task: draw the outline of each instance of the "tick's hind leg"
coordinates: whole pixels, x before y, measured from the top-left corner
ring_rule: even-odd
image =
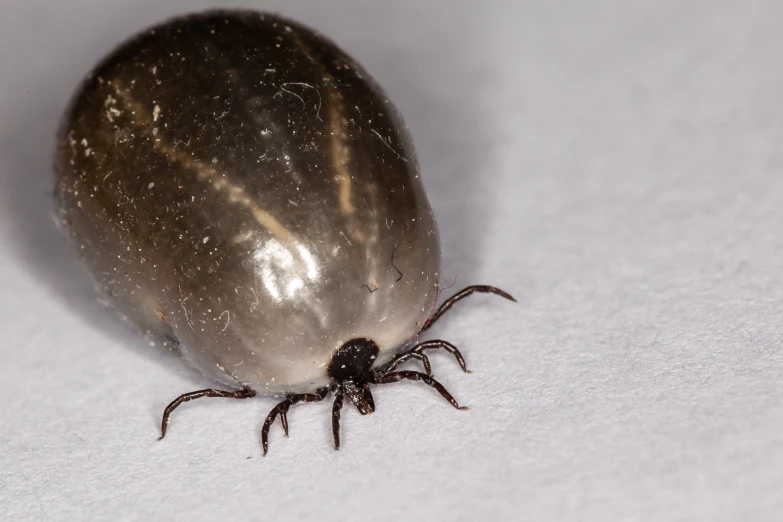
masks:
[[[284,401],[279,403],[271,410],[266,419],[262,428],[262,438],[263,454],[266,455],[268,451],[268,436],[271,426],[279,414],[286,438],[289,433],[287,415],[288,411],[291,406],[299,403],[316,402],[323,400],[328,394],[328,388],[320,388],[315,393],[288,395]]]
[[[467,410],[467,407],[460,406],[451,394],[447,391],[443,385],[427,374],[413,371],[401,371],[379,375],[373,375],[373,382],[376,384],[383,384],[397,382],[404,379],[417,381],[421,381],[438,391],[442,397],[448,401],[454,407],[461,410]]]
[[[496,287],[484,285],[473,285],[465,288],[445,301],[437,310],[426,322],[418,334],[420,334],[429,328],[446,312],[455,304],[459,301],[475,293],[490,293],[498,295],[516,303],[516,299],[506,292]]]
[[[165,408],[161,425],[161,434],[159,441],[165,437],[170,415],[178,406],[185,402],[204,397],[219,397],[241,399],[253,398],[257,394],[252,390],[246,387],[246,389],[235,391],[230,391],[210,389],[201,390],[188,393],[181,395],[173,401]]]

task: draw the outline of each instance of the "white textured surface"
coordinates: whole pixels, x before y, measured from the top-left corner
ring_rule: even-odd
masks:
[[[96,60],[124,37],[168,15],[207,6],[207,2],[45,2],[30,0],[0,6],[0,511],[2,520],[643,520],[783,520],[783,116],[783,3],[776,1],[540,1],[268,2],[256,5],[294,17],[323,31],[357,57],[389,91],[413,130],[444,240],[446,276],[459,273],[460,283],[495,283],[521,298],[518,306],[485,296],[463,304],[434,332],[462,347],[475,374],[464,376],[449,357],[433,356],[436,374],[471,411],[456,412],[431,391],[415,384],[383,387],[376,392],[378,413],[364,419],[352,408],[344,412],[343,451],[330,450],[328,404],[292,409],[290,440],[274,427],[269,457],[260,459],[259,428],[273,401],[201,400],[177,411],[165,442],[155,442],[161,411],[170,398],[205,384],[173,360],[144,345],[96,305],[89,285],[48,219],[51,151],[57,119],[73,87]]]

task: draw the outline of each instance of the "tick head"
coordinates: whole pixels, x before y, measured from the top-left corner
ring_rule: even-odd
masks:
[[[328,371],[330,377],[339,384],[341,384],[347,381],[358,382],[362,381],[363,377],[370,371],[379,353],[379,348],[375,342],[366,338],[355,338],[344,343],[333,355]]]

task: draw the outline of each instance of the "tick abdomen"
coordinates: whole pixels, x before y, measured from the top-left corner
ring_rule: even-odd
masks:
[[[330,382],[327,370],[333,352],[351,338],[371,338],[380,348],[379,362],[387,360],[421,329],[435,301],[440,267],[440,244],[430,205],[418,179],[418,166],[410,137],[394,107],[365,71],[329,41],[296,23],[255,13],[213,12],[173,20],[141,34],[103,60],[75,96],[62,127],[57,158],[58,219],[68,228],[98,284],[118,311],[155,341],[176,346],[188,363],[221,384],[272,393],[313,390]]]

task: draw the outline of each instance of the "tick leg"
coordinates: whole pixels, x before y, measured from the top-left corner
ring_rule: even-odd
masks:
[[[430,376],[423,373],[412,371],[399,371],[378,376],[374,379],[376,384],[383,384],[397,382],[404,379],[417,381],[421,381],[438,391],[440,395],[456,408],[462,410],[470,409],[467,407],[461,407],[450,393],[440,383]]]
[[[335,399],[333,403],[332,414],[332,426],[335,450],[339,450],[340,444],[340,437],[339,433],[340,429],[340,421],[341,411],[343,404],[344,397],[342,391],[338,390],[335,394]]]
[[[437,320],[455,304],[459,301],[475,293],[493,293],[514,302],[517,302],[511,295],[500,289],[492,286],[482,285],[473,285],[465,288],[448,299],[443,303],[431,317],[427,320],[419,333],[423,332],[430,328]]]
[[[262,437],[263,455],[266,456],[268,449],[268,433],[278,414],[282,413],[281,418],[285,432],[287,433],[287,418],[284,412],[286,413],[291,404],[290,400],[287,398],[274,407],[270,412],[267,417],[262,428]]]
[[[455,356],[456,359],[462,370],[466,373],[471,373],[466,367],[464,359],[457,347],[448,342],[441,340],[432,340],[428,341],[422,342],[413,347],[408,353],[421,353],[425,350],[432,349],[443,349]]]
[[[388,373],[394,370],[396,367],[410,359],[414,358],[421,361],[427,375],[432,375],[431,366],[428,357],[421,353],[411,350],[397,356],[384,367],[382,371],[384,373]]]
[[[314,393],[289,395],[287,398],[290,403],[289,407],[300,403],[317,402],[323,400],[328,394],[328,388],[320,388]],[[285,435],[288,436],[288,425],[287,418],[288,406],[281,413],[281,421],[283,424]]]
[[[315,402],[323,400],[328,394],[328,388],[320,388],[315,393],[288,395],[285,400],[279,403],[271,410],[266,419],[262,428],[262,438],[263,454],[266,455],[268,451],[268,436],[271,426],[279,414],[286,438],[289,434],[287,414],[291,406],[300,403]]]
[[[161,425],[161,435],[158,440],[162,439],[165,437],[171,413],[180,405],[185,402],[204,397],[219,397],[241,399],[253,398],[257,394],[252,390],[246,387],[246,389],[235,391],[230,391],[210,389],[201,390],[188,393],[179,396],[165,408]]]

